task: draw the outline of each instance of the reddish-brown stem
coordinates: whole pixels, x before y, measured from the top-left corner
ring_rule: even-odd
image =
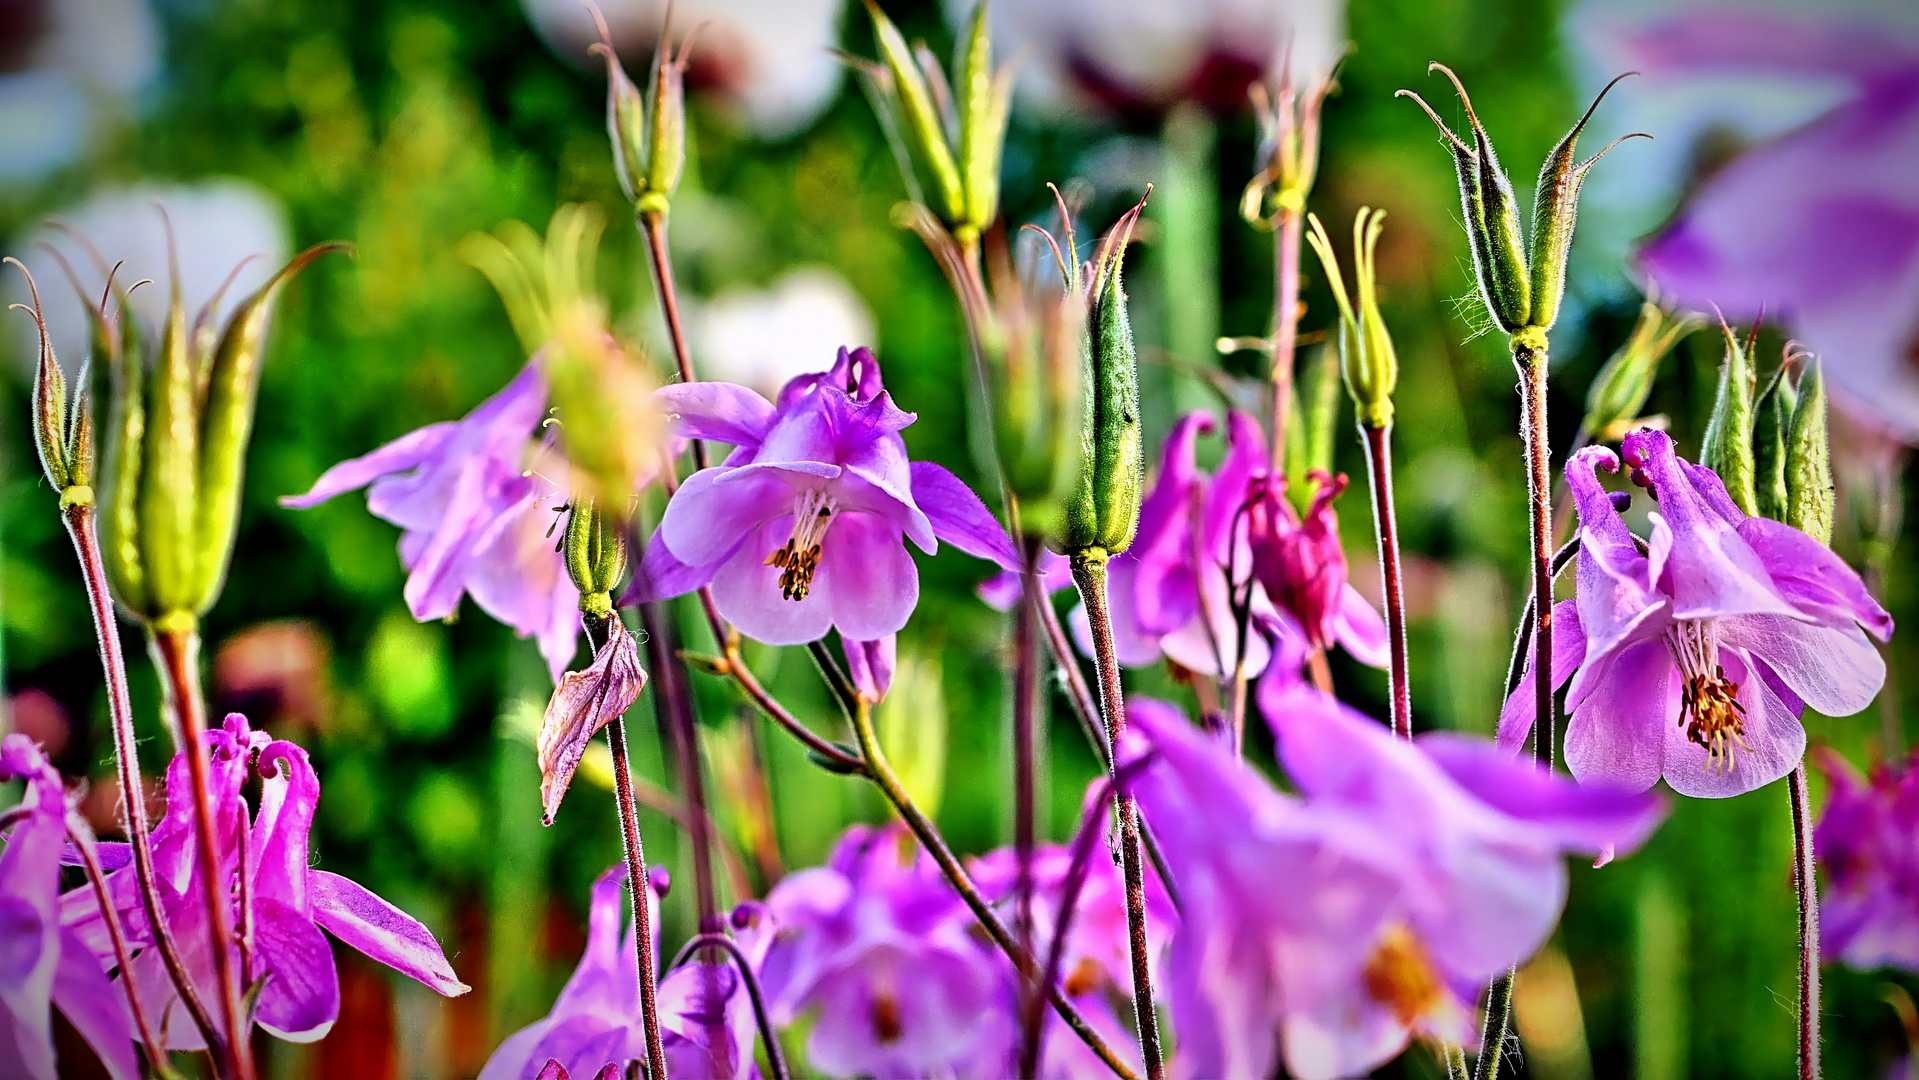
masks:
[[[199,675],[199,635],[193,626],[168,626],[163,623],[151,627],[150,640],[181,753],[186,757],[194,808],[194,826],[201,881],[225,1037],[221,1041],[228,1069],[238,1080],[253,1080],[255,1070],[242,1012],[239,987],[233,965],[233,936],[225,877],[219,856],[211,800],[205,705]]]
[[[1400,554],[1393,497],[1390,423],[1376,427],[1362,423],[1372,497],[1372,504],[1390,646],[1390,690],[1392,727],[1397,736],[1408,739],[1412,736],[1410,692]]]
[[[861,775],[867,770],[862,760],[816,734],[797,719],[764,688],[745,663],[740,649],[738,636],[719,613],[709,587],[702,587],[698,594],[710,628],[722,650],[726,672],[755,706],[801,741],[814,754],[832,763],[835,768],[848,774]]]
[[[1012,703],[1014,776],[1014,845],[1016,864],[1014,935],[1023,951],[1033,954],[1032,891],[1032,863],[1035,846],[1035,733],[1039,686],[1038,609],[1046,600],[1036,571],[1042,548],[1036,539],[1026,539],[1021,577],[1022,595],[1015,622],[1015,672]],[[1024,1080],[1036,1076],[1039,1014],[1033,1004],[1039,1000],[1039,984],[1024,976],[1020,983],[1021,1054],[1019,1076]]]
[[[1548,358],[1545,349],[1516,343],[1513,348],[1514,363],[1519,372],[1522,401],[1522,432],[1526,446],[1529,492],[1532,588],[1534,609],[1534,662],[1536,701],[1536,757],[1541,766],[1550,769],[1554,758],[1555,726],[1552,664],[1553,610],[1551,471],[1547,424],[1547,380]]]
[[[1299,210],[1281,207],[1275,223],[1275,291],[1271,364],[1272,402],[1272,436],[1271,459],[1274,474],[1284,477],[1286,447],[1292,402],[1297,344],[1298,310],[1303,215]]]
[[[1136,1024],[1148,1080],[1163,1080],[1165,1070],[1152,994],[1150,946],[1146,935],[1145,902],[1139,818],[1136,801],[1115,781],[1114,802],[1119,823],[1122,870],[1126,901]],[[1094,645],[1095,667],[1099,680],[1101,709],[1109,740],[1109,761],[1118,762],[1118,743],[1125,729],[1124,701],[1108,603],[1106,561],[1103,552],[1098,558],[1074,557],[1072,564],[1073,576],[1088,616]]]
[[[126,993],[132,1018],[154,1075],[164,1075],[167,1059],[148,1017],[136,988],[137,980],[132,976],[131,957],[123,925],[117,909],[110,899],[103,870],[90,831],[69,819],[68,834],[79,853],[89,881],[92,887],[113,947],[117,966],[121,974],[120,981]]]
[[[1806,770],[1803,760],[1789,776],[1790,805],[1793,817],[1794,877],[1799,935],[1798,1006],[1798,1080],[1818,1080],[1821,1074],[1820,1055],[1820,1013],[1819,930],[1813,843],[1813,830]]]
[[[219,1046],[218,1032],[182,962],[170,925],[163,912],[149,840],[149,826],[125,665],[98,540],[93,506],[75,505],[63,511],[63,519],[78,559],[90,606],[105,680],[118,772],[137,892],[163,965],[192,1022],[208,1047]]]
[[[657,212],[647,211],[638,216],[640,230],[645,239],[663,314],[666,322],[680,380],[686,384],[695,381],[690,356],[677,299],[677,293],[667,247],[665,216]],[[703,441],[693,440],[692,447],[697,468],[704,469],[709,464]]]
[[[634,913],[637,969],[640,993],[640,1011],[646,1050],[648,1076],[665,1079],[666,1060],[657,1009],[655,948],[647,869],[634,794],[623,716],[615,716],[605,727],[613,765],[617,808],[628,875],[628,889]],[[609,630],[608,621],[616,616],[583,616],[582,623],[591,649],[596,655],[605,642]],[[663,666],[655,659],[654,668],[659,672]]]

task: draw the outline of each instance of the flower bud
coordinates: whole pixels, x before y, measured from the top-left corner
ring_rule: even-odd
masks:
[[[1009,65],[993,70],[987,0],[976,5],[966,43],[956,73],[959,132],[959,165],[965,196],[965,214],[959,228],[978,234],[998,217],[1001,160],[1011,101],[1013,68]]]
[[[879,95],[900,122],[887,125],[905,138],[913,175],[923,170],[930,177],[936,212],[950,227],[965,219],[967,207],[964,186],[933,91],[902,34],[872,0],[865,0],[888,81]]]
[[[1349,297],[1328,235],[1316,215],[1309,215],[1308,239],[1322,263],[1340,311],[1339,351],[1342,375],[1361,423],[1377,429],[1391,424],[1393,413],[1392,395],[1397,381],[1396,350],[1377,305],[1375,249],[1383,229],[1384,212],[1362,207],[1355,219],[1353,232],[1356,296]]]
[[[1065,555],[1099,560],[1127,549],[1136,530],[1143,488],[1142,450],[1136,354],[1121,277],[1123,256],[1145,204],[1144,198],[1109,231],[1094,260],[1077,275],[1073,285],[1083,289],[1088,303],[1083,363],[1083,410],[1081,420],[1081,469],[1076,490],[1067,508],[1062,547]]]
[[[1791,427],[1787,437],[1785,461],[1787,496],[1786,523],[1825,543],[1830,544],[1834,518],[1835,492],[1830,460],[1826,399],[1821,368],[1817,359],[1810,359],[1798,383]]]
[[[1791,354],[1779,368],[1755,403],[1752,442],[1755,473],[1755,501],[1760,515],[1776,520],[1784,521],[1788,511],[1788,487],[1786,477],[1786,450],[1796,403],[1796,392],[1790,376]]]
[[[1758,514],[1755,487],[1756,472],[1752,446],[1753,420],[1753,375],[1746,350],[1731,329],[1722,323],[1727,348],[1725,361],[1722,365],[1714,408],[1701,445],[1700,464],[1718,474],[1734,504],[1749,516]]]
[[[583,615],[604,618],[612,615],[612,593],[617,589],[626,569],[626,543],[621,520],[601,512],[593,501],[576,495],[572,503],[562,546],[567,573],[580,595],[579,605]]]
[[[1583,429],[1588,441],[1612,440],[1623,436],[1623,429],[1637,421],[1654,385],[1659,366],[1675,346],[1702,323],[1691,313],[1676,315],[1650,297],[1642,305],[1638,319],[1626,343],[1608,359],[1596,375],[1588,394]]]

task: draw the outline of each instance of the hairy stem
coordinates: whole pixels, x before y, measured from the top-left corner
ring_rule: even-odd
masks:
[[[665,1080],[666,1061],[657,1008],[655,947],[648,884],[648,872],[639,824],[623,716],[615,716],[605,727],[614,770],[616,803],[628,876],[628,888],[634,915],[641,1018],[646,1048],[648,1076]],[[590,648],[596,655],[607,639],[610,620],[618,616],[583,616],[582,621]],[[655,660],[655,671],[663,667]]]
[[[81,504],[68,508],[62,515],[82,571],[106,683],[117,766],[137,892],[162,963],[189,1016],[208,1047],[219,1046],[218,1032],[184,965],[170,925],[163,912],[149,838],[149,825],[124,657],[120,643],[97,534],[97,524],[93,506]]]
[[[1035,846],[1035,732],[1039,690],[1038,607],[1046,602],[1036,571],[1041,549],[1037,540],[1026,540],[1021,577],[1022,594],[1015,625],[1015,673],[1012,702],[1014,777],[1014,845],[1016,864],[1014,935],[1023,951],[1033,954],[1032,887],[1032,863]],[[1021,1046],[1020,1077],[1025,1080],[1036,1076],[1039,1012],[1028,1004],[1038,1000],[1039,984],[1022,976],[1020,987]],[[1024,1054],[1029,1046],[1036,1051],[1030,1061]]]
[[[1149,946],[1145,923],[1145,902],[1139,816],[1135,799],[1118,783],[1115,769],[1114,802],[1119,823],[1121,858],[1126,901],[1136,1025],[1149,1080],[1162,1080],[1165,1070],[1153,1000]],[[1109,760],[1118,763],[1118,742],[1125,729],[1124,701],[1108,603],[1106,561],[1103,554],[1097,558],[1074,557],[1071,567],[1088,616],[1094,644],[1095,665],[1100,685],[1100,703],[1109,741]]]
[[[1536,758],[1543,767],[1550,769],[1554,758],[1555,728],[1552,665],[1553,609],[1551,469],[1547,424],[1547,380],[1548,358],[1545,350],[1515,343],[1512,356],[1521,380],[1523,434],[1527,450],[1532,585],[1534,617],[1534,671],[1536,675]]]
[[[1790,805],[1793,816],[1794,874],[1799,935],[1798,1008],[1798,1080],[1818,1080],[1821,1074],[1820,1055],[1820,1010],[1819,931],[1811,814],[1806,771],[1803,760],[1789,776]]]
[[[79,853],[110,938],[133,1020],[153,1073],[157,1076],[166,1074],[167,1058],[151,1024],[136,988],[136,979],[132,976],[131,957],[123,925],[117,909],[109,897],[105,875],[90,831],[69,819],[68,834]]]
[[[880,748],[871,715],[871,704],[857,695],[851,702],[855,730],[867,767],[867,772],[926,852],[934,859],[949,883],[959,894],[986,932],[1025,978],[1030,976],[1035,963],[1030,953],[1023,950],[981,895],[934,826],[905,791]],[[1091,1027],[1057,987],[1044,988],[1058,1015],[1119,1078],[1135,1080],[1139,1079]]]
[[[1303,215],[1299,209],[1280,207],[1275,225],[1275,290],[1271,363],[1272,401],[1272,438],[1271,459],[1273,474],[1285,477],[1285,456],[1293,397],[1297,338]]]
[[[1410,692],[1405,621],[1405,606],[1401,577],[1400,554],[1393,498],[1393,470],[1391,454],[1391,425],[1372,426],[1362,423],[1372,498],[1373,513],[1390,643],[1390,690],[1392,726],[1397,737],[1408,739],[1412,737]]]
[[[198,671],[200,642],[196,626],[154,625],[150,627],[150,641],[181,753],[186,757],[194,806],[194,831],[221,1014],[225,1036],[214,1056],[217,1061],[224,1053],[226,1070],[238,1080],[253,1080],[255,1070],[241,1008],[239,987],[233,965],[233,936],[226,885],[212,815],[205,704]]]
[[[639,228],[645,240],[663,314],[666,322],[680,380],[684,383],[696,382],[677,298],[677,292],[666,241],[666,222],[663,214],[649,211],[641,213],[638,218]],[[703,441],[693,439],[692,448],[697,468],[704,469],[709,464]]]

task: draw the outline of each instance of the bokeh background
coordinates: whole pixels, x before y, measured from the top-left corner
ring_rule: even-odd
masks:
[[[620,854],[608,795],[585,783],[554,827],[541,828],[532,739],[551,684],[535,648],[469,606],[449,623],[416,624],[403,607],[395,531],[349,496],[304,513],[277,506],[330,465],[428,422],[456,417],[504,383],[525,359],[492,288],[457,253],[462,238],[515,218],[540,228],[561,202],[597,202],[610,219],[598,270],[620,334],[665,357],[651,283],[608,156],[602,71],[589,63],[573,0],[6,0],[0,3],[0,244],[37,268],[64,357],[77,355],[78,305],[34,243],[50,213],[66,217],[141,276],[167,280],[156,198],[174,215],[189,304],[210,296],[235,261],[263,252],[241,280],[310,242],[351,239],[358,258],[322,260],[288,290],[276,313],[233,577],[207,622],[213,707],[240,710],[311,750],[323,784],[316,857],[406,907],[435,929],[472,994],[449,1002],[342,949],[343,1012],[331,1036],[310,1047],[272,1046],[267,1071],[278,1077],[471,1077],[503,1036],[544,1013],[583,946],[586,887]],[[1471,286],[1448,156],[1400,86],[1445,96],[1425,65],[1439,58],[1459,71],[1525,197],[1532,169],[1608,75],[1606,26],[1659,10],[1634,0],[1571,7],[1532,0],[1357,0],[1342,16],[1353,48],[1324,114],[1324,160],[1311,204],[1337,236],[1362,204],[1390,212],[1380,255],[1385,311],[1399,344],[1398,500],[1407,555],[1415,722],[1490,734],[1520,600],[1525,521],[1514,377],[1503,347],[1460,313]],[[912,452],[974,478],[960,393],[964,334],[948,289],[918,241],[888,219],[906,191],[871,109],[830,49],[873,55],[864,12],[835,0],[710,0],[682,5],[678,25],[711,18],[695,54],[688,175],[673,205],[672,248],[704,373],[765,386],[829,363],[839,343],[875,345],[897,400],[920,418],[905,434]],[[1644,853],[1599,871],[1577,867],[1564,926],[1519,984],[1518,1021],[1532,1077],[1783,1077],[1791,1074],[1795,956],[1786,789],[1778,784],[1734,801],[1683,801]],[[1155,58],[1199,4],[1114,4],[1104,16],[1116,55],[1148,58],[1096,100],[1065,89],[1049,14],[1094,0],[1003,0],[1001,55],[1025,49],[1026,70],[1006,153],[1003,206],[1010,224],[1044,219],[1049,181],[1082,183],[1089,222],[1101,227],[1154,182],[1144,241],[1128,266],[1150,434],[1184,410],[1237,400],[1230,379],[1261,375],[1263,355],[1219,349],[1220,336],[1265,335],[1271,319],[1272,242],[1237,215],[1258,135],[1230,66],[1195,84],[1197,104],[1153,84]],[[1556,348],[1551,421],[1558,454],[1576,431],[1589,378],[1629,329],[1640,300],[1626,257],[1699,180],[1745,145],[1809,120],[1833,101],[1820,87],[1627,85],[1596,116],[1593,141],[1644,128],[1593,175]],[[116,801],[105,701],[77,572],[34,458],[27,418],[31,323],[15,313],[0,328],[0,660],[8,726],[42,739],[65,772],[94,781],[88,813],[111,831]],[[986,565],[948,553],[921,561],[924,591],[882,729],[956,848],[980,853],[1009,836],[1004,620],[973,596]],[[817,769],[719,680],[696,674],[701,733],[724,835],[750,891],[822,857],[843,827],[884,813],[870,791]],[[1895,617],[1919,618],[1910,540],[1875,546],[1904,457],[1861,434],[1842,445],[1840,552],[1873,566]],[[1831,969],[1827,973],[1827,1071],[1834,1077],[1881,1076],[1907,1046],[1884,987],[1911,977]],[[1652,402],[1690,454],[1703,427],[1721,347],[1701,332],[1668,361]],[[1919,647],[1896,637],[1881,714],[1808,722],[1814,739],[1865,763],[1900,729],[1900,694]],[[1047,750],[1047,833],[1064,837],[1096,766],[1058,701]],[[749,659],[780,697],[824,731],[838,721],[801,653],[749,647]],[[127,633],[146,775],[157,779],[167,753],[153,676]],[[886,8],[907,33],[948,54],[960,11],[897,1]],[[630,70],[642,68],[660,9],[637,1],[611,7]],[[1359,587],[1377,590],[1364,496],[1345,499],[1343,524]],[[677,825],[653,810],[642,814],[649,856],[690,881]],[[1359,707],[1384,711],[1384,674],[1334,658],[1336,684]],[[668,789],[647,695],[634,712],[639,772]],[[1333,308],[1309,259],[1304,328],[1312,355]],[[664,910],[669,949],[691,932],[690,889],[675,889]],[[1191,701],[1165,673],[1143,673],[1138,689]],[[1339,463],[1359,478],[1360,446],[1340,429]],[[774,837],[740,810],[770,796]],[[1435,1075],[1417,1049],[1388,1074]],[[1776,360],[1782,337],[1766,327],[1760,351]]]

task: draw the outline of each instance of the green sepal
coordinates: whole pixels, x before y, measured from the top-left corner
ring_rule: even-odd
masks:
[[[903,112],[904,132],[916,165],[923,166],[930,175],[939,199],[939,215],[950,224],[963,220],[966,214],[966,198],[959,170],[947,140],[939,111],[927,82],[903,36],[872,0],[865,0],[883,62],[892,76],[894,90]]]
[[[296,256],[234,310],[212,354],[200,426],[197,498],[198,519],[191,610],[203,614],[218,596],[232,551],[237,525],[246,455],[256,412],[261,362],[272,302],[282,287],[312,261],[332,251],[352,251],[351,244],[337,241],[314,245]]]
[[[1094,263],[1088,287],[1090,301],[1084,358],[1080,480],[1068,506],[1061,540],[1064,554],[1076,557],[1092,551],[1118,555],[1130,545],[1136,529],[1143,490],[1143,455],[1138,392],[1137,358],[1121,276],[1123,256],[1144,205],[1144,199],[1109,232]]]
[[[1759,515],[1784,522],[1788,512],[1788,487],[1786,477],[1786,453],[1797,397],[1786,366],[1782,363],[1755,402],[1752,444],[1755,474],[1755,501]]]
[[[1786,522],[1824,543],[1830,544],[1834,518],[1835,494],[1830,458],[1826,397],[1820,363],[1815,359],[1809,361],[1799,381],[1792,423],[1787,439],[1785,469],[1788,496]]]
[[[1714,408],[1702,442],[1700,463],[1718,474],[1734,504],[1749,516],[1758,514],[1755,485],[1755,468],[1752,444],[1753,422],[1753,376],[1746,350],[1731,329],[1722,325],[1726,341],[1726,356],[1721,368]]]

